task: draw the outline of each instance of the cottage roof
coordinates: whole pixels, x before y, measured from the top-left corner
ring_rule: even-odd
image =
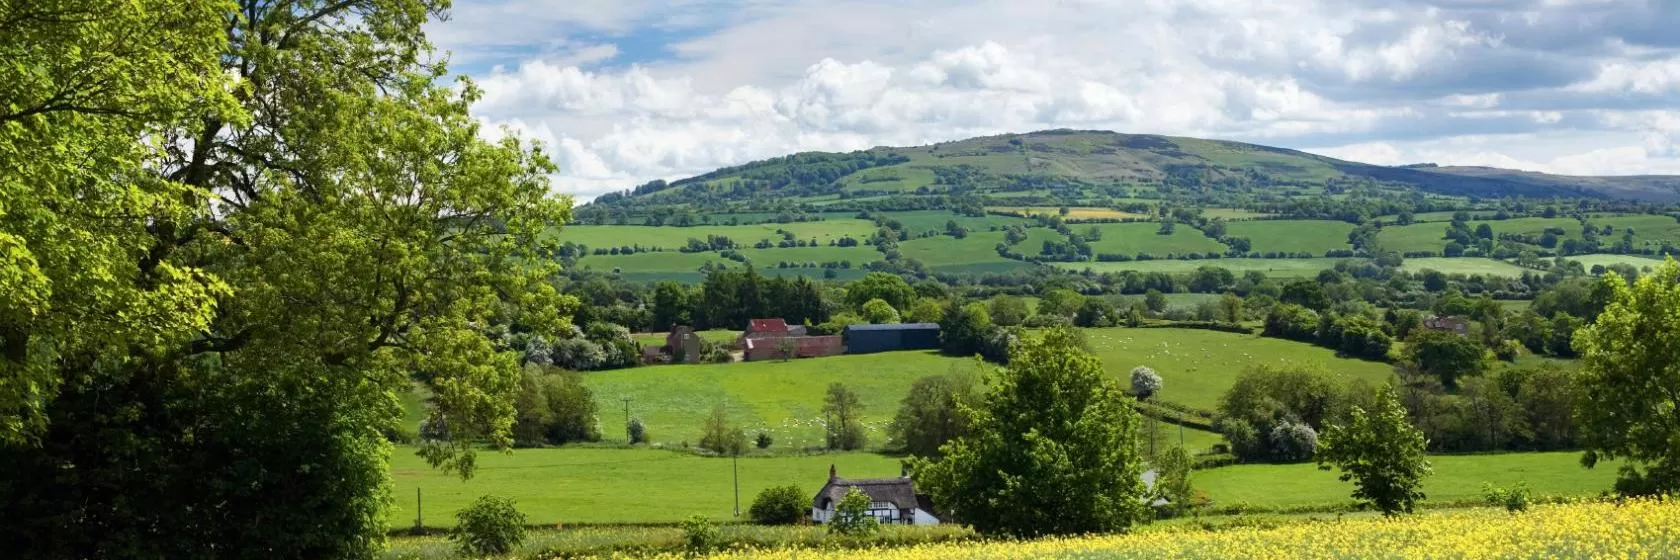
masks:
[[[769,333],[784,333],[788,331],[788,326],[784,319],[778,318],[768,318],[764,319],[754,319],[750,320],[747,332],[752,333],[768,332]]]
[[[900,331],[923,330],[938,330],[940,326],[936,323],[898,323],[894,324],[856,324],[847,326],[845,330],[852,331]]]
[[[908,478],[864,479],[836,479],[831,480],[818,492],[813,501],[813,507],[820,509],[827,509],[827,504],[839,502],[851,488],[858,488],[870,497],[872,502],[884,502],[893,504],[897,508],[904,509],[920,507],[921,503],[915,493],[912,480]]]

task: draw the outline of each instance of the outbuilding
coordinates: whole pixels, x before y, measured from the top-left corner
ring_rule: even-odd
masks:
[[[891,351],[936,349],[940,347],[939,335],[940,331],[939,325],[935,323],[901,323],[899,324],[857,324],[846,327],[843,334],[847,354],[862,354]]]

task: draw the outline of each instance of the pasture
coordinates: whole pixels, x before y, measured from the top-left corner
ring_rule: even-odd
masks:
[[[1090,270],[1097,273],[1123,271],[1181,273],[1192,272],[1203,266],[1225,268],[1238,275],[1251,270],[1261,272],[1272,278],[1290,278],[1313,277],[1323,270],[1334,268],[1337,263],[1347,259],[1316,258],[1310,259],[1271,259],[1226,258],[1220,259],[1185,260],[1158,260],[1118,262],[1087,262],[1053,263],[1058,267],[1075,271]]]
[[[1385,251],[1407,252],[1424,251],[1441,252],[1448,242],[1444,237],[1449,225],[1440,221],[1407,225],[1384,227],[1377,235],[1377,243]],[[1565,233],[1559,236],[1559,241],[1581,237],[1581,228],[1579,222],[1569,218],[1515,218],[1507,220],[1475,221],[1467,222],[1472,231],[1484,223],[1489,225],[1496,239],[1500,234],[1528,234],[1539,235],[1548,227],[1562,228]]]
[[[1471,258],[1467,257],[1455,258],[1428,257],[1404,259],[1401,269],[1407,272],[1417,273],[1427,270],[1434,270],[1447,274],[1482,275],[1487,276],[1518,277],[1527,272],[1533,272],[1533,270],[1502,261],[1485,258]]]
[[[699,331],[695,333],[704,340],[716,343],[731,344],[735,342],[740,335],[742,331],[723,330],[711,330]],[[655,333],[635,333],[631,335],[635,341],[645,346],[663,346],[668,333],[663,332]]]
[[[1010,216],[990,215],[975,217],[939,210],[920,211],[881,212],[877,214],[883,218],[899,221],[912,236],[922,232],[935,231],[944,234],[948,222],[955,222],[973,232],[984,232],[996,227],[1000,228],[1004,226],[1019,223],[1028,223],[1025,219]]]
[[[1424,491],[1429,501],[1454,501],[1479,499],[1483,481],[1507,487],[1524,481],[1536,495],[1591,496],[1612,488],[1616,474],[1616,464],[1601,464],[1592,470],[1580,466],[1580,452],[1544,452],[1465,455],[1439,455],[1430,457],[1435,474],[1424,479]],[[1246,504],[1276,508],[1351,503],[1352,483],[1337,481],[1337,472],[1319,470],[1311,463],[1236,465],[1194,472],[1193,486],[1206,490],[1218,507]]]
[[[862,240],[878,229],[869,221],[848,218],[783,224],[771,223],[748,225],[705,225],[689,227],[660,226],[576,225],[565,226],[553,232],[559,241],[581,244],[591,248],[602,248],[631,246],[656,247],[674,250],[685,246],[690,238],[706,239],[708,235],[720,235],[728,237],[739,245],[750,246],[760,240],[780,241],[782,237],[777,230],[793,233],[797,239],[814,240],[822,246],[847,235]]]
[[[1151,222],[1138,222],[1134,223],[1100,224],[1074,227],[1072,231],[1083,234],[1088,228],[1095,227],[1101,232],[1101,239],[1089,242],[1094,254],[1122,254],[1130,256],[1143,253],[1159,256],[1170,254],[1201,253],[1211,252],[1222,253],[1228,249],[1216,240],[1207,237],[1195,228],[1184,225],[1177,226],[1171,234],[1159,234],[1160,224]]]
[[[1295,364],[1322,366],[1335,378],[1344,382],[1362,380],[1375,385],[1386,381],[1393,375],[1391,367],[1384,363],[1338,358],[1332,350],[1302,343],[1273,338],[1196,329],[1157,329],[1108,328],[1104,329],[1083,329],[1095,354],[1101,359],[1108,375],[1123,383],[1129,383],[1130,371],[1137,366],[1149,366],[1163,378],[1163,387],[1156,399],[1210,411],[1216,408],[1219,399],[1249,367],[1262,364],[1283,365]]]
[[[1608,266],[1618,264],[1630,265],[1642,271],[1648,268],[1652,268],[1662,263],[1662,260],[1636,255],[1593,254],[1589,255],[1576,255],[1564,257],[1565,259],[1579,262],[1588,270],[1595,266]]]
[[[1227,224],[1227,236],[1248,238],[1251,242],[1251,251],[1264,253],[1273,252],[1285,252],[1289,253],[1306,252],[1316,255],[1323,255],[1326,251],[1350,249],[1348,234],[1354,229],[1354,225],[1346,222],[1325,220],[1254,220],[1250,221],[1235,221]]]
[[[910,239],[899,244],[900,251],[904,258],[919,260],[931,270],[946,272],[1002,272],[1024,267],[1035,266],[1030,263],[1008,259],[997,255],[996,245],[1005,242],[1005,234],[1001,232],[984,231],[971,233],[963,240],[948,236],[938,236]],[[1041,240],[1057,233],[1045,228],[1033,228],[1029,230],[1029,241],[1018,246],[1017,250],[1037,254],[1042,246],[1028,246],[1035,235]]]
[[[508,453],[480,450],[475,477],[465,480],[432,468],[409,446],[398,446],[391,457],[394,502],[386,515],[392,528],[411,527],[415,521],[416,488],[420,490],[423,521],[427,527],[454,526],[454,512],[485,493],[512,496],[532,524],[625,523],[674,523],[696,514],[719,520],[731,519],[733,510],[732,460],[669,450],[578,447],[521,449]],[[869,453],[836,453],[796,456],[742,457],[739,464],[743,516],[753,497],[764,488],[792,484],[813,495],[826,480],[830,463],[845,477],[878,478],[898,476],[900,459]]]
[[[1025,216],[1062,216],[1068,220],[1117,219],[1149,219],[1151,215],[1121,211],[1110,208],[1094,207],[1069,207],[1069,213],[1062,215],[1059,207],[1017,207],[1004,206],[1000,207],[987,207],[986,211],[1019,214]]]

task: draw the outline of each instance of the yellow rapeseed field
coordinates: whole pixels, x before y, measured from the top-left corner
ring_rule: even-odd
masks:
[[[1269,529],[1232,529],[1213,532],[1190,529],[1143,532],[1133,534],[1024,541],[926,545],[895,549],[818,551],[806,550],[734,551],[710,557],[719,560],[816,560],[846,558],[896,559],[1053,558],[1252,558],[1256,559],[1359,558],[1427,559],[1432,558],[1680,558],[1680,501],[1635,500],[1619,504],[1602,502],[1536,506],[1526,513],[1509,514],[1500,509],[1464,510],[1391,519],[1371,518],[1310,522]]]

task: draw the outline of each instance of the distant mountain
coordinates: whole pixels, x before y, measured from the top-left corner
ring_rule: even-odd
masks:
[[[675,182],[656,181],[622,192],[606,194],[579,211],[586,216],[615,209],[631,212],[668,207],[715,211],[763,209],[768,205],[830,205],[853,201],[890,199],[899,205],[916,205],[918,199],[930,199],[929,205],[1003,205],[1011,202],[1080,204],[1100,200],[1191,198],[1210,203],[1237,203],[1335,195],[1364,187],[1366,193],[1386,191],[1401,195],[1462,197],[1609,198],[1656,202],[1680,201],[1680,176],[1576,177],[1478,167],[1382,166],[1353,162],[1287,149],[1230,141],[1093,131],[1051,130],[1022,134],[990,136],[917,147],[881,147],[850,153],[803,153],[726,168]]]

